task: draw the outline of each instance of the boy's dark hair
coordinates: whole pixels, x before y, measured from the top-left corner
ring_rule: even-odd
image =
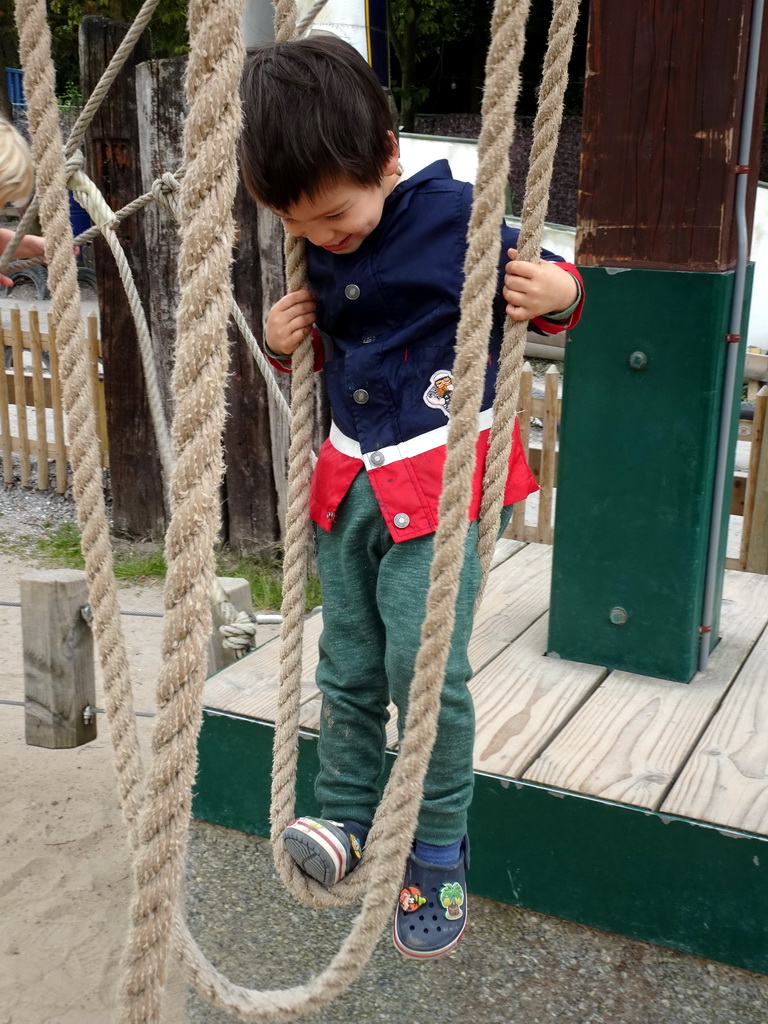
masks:
[[[279,212],[285,212],[301,198],[313,199],[326,188],[344,180],[367,186],[378,184],[394,144],[388,132],[396,133],[388,100],[373,70],[353,47],[336,36],[319,36],[290,42],[262,44],[247,51],[241,83],[243,107],[243,129],[239,144],[240,164],[246,188],[253,198]]]

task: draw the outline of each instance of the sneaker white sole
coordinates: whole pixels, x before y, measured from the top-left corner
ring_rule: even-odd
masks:
[[[343,844],[333,833],[319,825],[307,823],[309,819],[299,818],[290,824],[284,832],[284,841],[293,858],[305,872],[323,884],[329,886],[335,884],[345,876],[348,867],[346,850]]]

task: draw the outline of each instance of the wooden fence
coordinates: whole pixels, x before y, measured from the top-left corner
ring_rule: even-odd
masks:
[[[534,515],[527,517],[536,521],[526,524],[526,502],[516,503],[512,521],[506,532],[507,537],[531,542],[552,543],[554,527],[554,507],[558,462],[558,434],[561,411],[560,387],[561,377],[558,367],[553,364],[544,375],[544,396],[533,396],[534,377],[531,365],[526,362],[522,374],[518,407],[522,410],[530,410],[529,415],[520,414],[521,436],[529,463],[541,489],[529,502],[538,502]],[[755,399],[754,419],[739,421],[739,440],[750,442],[750,457],[747,471],[739,471],[734,474],[730,514],[744,517],[739,555],[726,560],[726,567],[768,574],[768,445],[763,445],[768,401],[768,386],[762,386]],[[541,441],[531,442],[531,418],[541,422]]]
[[[5,356],[4,371],[0,376],[0,448],[2,452],[4,483],[11,484],[14,479],[13,453],[18,456],[21,486],[30,486],[33,457],[37,462],[37,489],[49,489],[48,473],[39,469],[52,460],[55,466],[55,490],[63,494],[67,487],[69,448],[62,405],[58,358],[55,342],[55,332],[47,317],[31,309],[28,314],[28,327],[23,329],[20,309],[14,306],[11,310],[10,329],[0,325],[0,336]],[[102,443],[102,466],[109,466],[103,382],[99,368],[100,346],[97,316],[93,314],[85,319],[85,335],[98,432]],[[17,396],[24,396],[21,404]]]
[[[63,494],[67,486],[67,466],[69,455],[62,406],[54,331],[46,319],[46,331],[41,330],[40,314],[30,310],[28,329],[23,329],[19,308],[11,310],[11,329],[0,328],[6,355],[6,368],[0,383],[0,436],[5,484],[14,482],[12,452],[19,456],[21,486],[30,486],[33,459],[55,462],[56,490]],[[553,363],[544,376],[543,395],[534,395],[534,375],[529,362],[522,371],[519,408],[530,412],[520,416],[522,440],[531,468],[542,489],[528,502],[518,502],[506,536],[531,542],[552,544],[558,460],[558,436],[561,408],[559,368]],[[754,419],[740,421],[739,440],[750,442],[749,469],[734,474],[730,514],[744,517],[739,557],[727,559],[727,567],[756,572],[768,572],[768,445],[763,445],[768,401],[768,386],[763,386],[755,399]],[[102,466],[109,466],[103,382],[100,371],[100,347],[97,316],[93,314],[86,318],[86,339],[98,429],[102,442]],[[48,490],[48,474],[37,472],[37,489]],[[534,505],[533,522],[526,523],[526,504]],[[24,395],[26,404],[19,409],[15,396]],[[12,358],[12,366],[8,368],[8,353]],[[532,420],[537,421],[532,436]]]

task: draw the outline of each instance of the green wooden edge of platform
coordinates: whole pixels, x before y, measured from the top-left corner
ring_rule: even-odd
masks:
[[[477,895],[768,975],[768,838],[527,783],[477,773],[469,826],[472,842],[469,889]],[[193,801],[193,815],[201,820],[261,836],[269,835],[269,792],[274,729],[272,724],[205,709],[199,743],[199,763]],[[297,805],[301,813],[318,813],[312,786],[317,767],[317,736],[303,732],[299,738]]]

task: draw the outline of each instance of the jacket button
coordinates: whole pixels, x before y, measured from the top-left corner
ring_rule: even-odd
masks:
[[[400,513],[395,515],[393,520],[395,527],[400,529],[405,528],[409,525],[410,519],[408,515],[404,513]]]
[[[351,300],[355,300],[359,298],[360,294],[360,288],[355,284],[350,284],[345,287],[345,295],[347,299]]]
[[[364,389],[358,389],[354,391],[352,396],[354,401],[358,404],[364,404],[368,402],[369,398],[368,392]]]
[[[362,344],[370,344],[376,340],[376,335],[367,335],[362,338]]]
[[[380,451],[375,451],[369,456],[370,462],[373,466],[377,467],[383,465],[385,461],[385,455]]]

